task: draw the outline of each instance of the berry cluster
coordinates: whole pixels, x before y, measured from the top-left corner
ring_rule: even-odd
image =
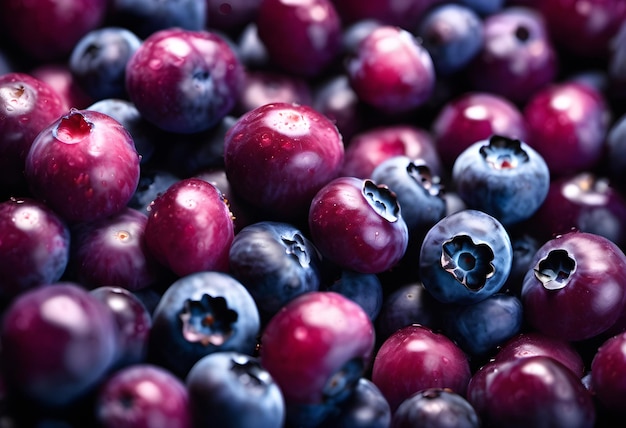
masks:
[[[113,0],[36,1],[3,0],[0,9],[0,425],[133,428],[263,427],[274,428],[535,427],[608,427],[626,415],[626,48],[626,2],[619,0]]]

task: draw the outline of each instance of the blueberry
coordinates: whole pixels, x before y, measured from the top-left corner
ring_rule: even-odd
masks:
[[[321,256],[311,241],[297,228],[289,223],[266,221],[249,224],[236,234],[229,252],[230,273],[243,284],[254,298],[263,317],[270,317],[289,301],[302,293],[319,290],[321,279],[320,269]]]
[[[138,184],[136,189],[128,204],[129,207],[146,214],[150,213],[150,206],[153,201],[171,186],[181,179],[167,170],[142,168]]]
[[[94,30],[83,36],[73,48],[69,61],[70,70],[83,90],[91,97],[96,100],[108,98],[126,98],[125,77],[125,71],[127,62],[141,44],[142,42],[133,32],[121,27],[103,27]]]
[[[327,290],[337,292],[345,296],[358,303],[366,312],[372,321],[376,319],[381,309],[383,301],[383,288],[380,280],[378,276],[374,274],[361,273],[348,270],[342,270],[339,277],[333,283],[328,286]]]
[[[391,425],[392,428],[408,428],[417,426],[427,428],[479,428],[481,424],[480,418],[471,404],[461,395],[449,389],[441,388],[428,388],[414,394],[403,401],[394,414]]]
[[[160,132],[156,127],[144,119],[133,103],[126,99],[112,98],[105,98],[91,104],[86,109],[93,110],[109,115],[122,124],[127,131],[131,134],[137,150],[141,158],[141,164],[144,165],[149,161],[156,150],[157,137]]]
[[[506,0],[461,0],[461,3],[470,8],[480,15],[487,15],[495,13],[501,10],[505,6]]]
[[[217,352],[203,357],[192,367],[186,378],[186,386],[189,393],[190,407],[194,426],[205,426],[230,428],[247,427],[281,428],[285,420],[285,402],[281,391],[268,371],[262,367],[257,358],[237,352]]]
[[[448,336],[457,342],[459,346],[471,356],[483,357],[494,351],[497,347],[521,331],[524,319],[522,303],[518,297],[501,293],[497,293],[481,301],[468,305],[453,305],[444,309],[445,314],[443,329]]]
[[[110,7],[110,20],[115,24],[129,29],[140,37],[145,38],[157,31],[169,28],[176,27],[194,31],[205,29],[207,22],[207,2],[203,0],[160,0],[156,2],[152,0],[112,0]]]
[[[546,163],[539,153],[522,141],[495,135],[486,140],[478,141],[466,149],[457,157],[452,170],[452,179],[458,194],[466,203],[469,208],[481,210],[493,216],[506,226],[518,223],[531,217],[539,208],[547,196],[550,184],[550,172]]]
[[[437,222],[443,218],[446,212],[446,207],[443,195],[443,185],[439,176],[434,173],[426,162],[420,159],[412,159],[407,156],[400,155],[388,158],[379,164],[371,174],[371,179],[377,183],[387,185],[396,196],[401,209],[401,213],[407,225],[411,238],[417,238],[421,239],[423,234]]]
[[[403,327],[413,324],[420,324],[430,328],[438,328],[439,324],[440,305],[438,301],[426,290],[421,282],[412,282],[399,287],[385,297],[381,310],[375,322],[376,327],[377,339],[381,343],[394,332]]]
[[[154,311],[149,348],[149,358],[153,358],[165,367],[180,375],[184,376],[199,359],[208,354],[219,351],[232,351],[250,354],[254,353],[260,328],[259,312],[251,295],[242,284],[228,274],[220,272],[204,271],[181,277],[168,287]]]
[[[353,392],[343,403],[339,404],[334,412],[324,422],[324,427],[329,428],[388,428],[391,420],[392,414],[389,404],[379,389],[372,381],[365,377],[359,378],[359,380]]]
[[[482,211],[467,209],[445,217],[431,228],[426,235],[421,247],[419,266],[421,278],[426,289],[440,302],[466,304],[478,302],[498,292],[509,276],[512,264],[512,245],[508,232],[498,220]]]
[[[430,54],[436,71],[443,76],[452,74],[465,68],[480,51],[484,42],[484,36],[482,19],[471,7],[462,4],[448,3],[432,9],[423,17],[415,34],[423,41],[423,45]]]

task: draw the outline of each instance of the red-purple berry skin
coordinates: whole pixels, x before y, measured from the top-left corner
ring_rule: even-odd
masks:
[[[61,278],[68,264],[70,255],[70,231],[67,225],[57,214],[44,204],[31,198],[12,198],[0,203],[0,268],[3,277],[0,283],[0,296],[12,298],[25,291],[40,285],[55,282]]]
[[[33,194],[57,212],[62,218],[71,223],[96,220],[116,213],[123,209],[133,196],[139,180],[140,170],[140,159],[129,132],[117,121],[110,116],[94,111],[72,109],[69,113],[57,119],[42,131],[34,141],[26,158],[25,176]]]
[[[24,292],[15,299],[4,313],[0,336],[3,346],[2,358],[4,372],[13,388],[41,405],[54,407],[67,405],[82,397],[100,382],[114,363],[117,355],[115,322],[112,314],[104,304],[77,283],[64,282],[44,285]]]
[[[571,341],[579,341],[595,337],[605,332],[616,323],[623,312],[626,302],[626,257],[620,248],[610,240],[599,235],[583,232],[573,231],[549,240],[537,251],[531,263],[531,267],[524,278],[521,294],[526,320],[531,327],[545,334]]]
[[[327,69],[340,53],[342,24],[331,0],[262,0],[259,6],[256,21],[259,38],[267,50],[270,60],[277,65],[280,69],[292,74],[308,77],[317,76]]]
[[[436,80],[434,65],[429,53],[411,33],[398,27],[388,26],[380,26],[366,36],[357,46],[354,55],[348,58],[346,64],[346,70],[350,83],[360,100],[385,113],[403,113],[424,105],[433,94]]]
[[[316,194],[311,203],[308,219],[312,240],[323,256],[341,267],[363,273],[380,273],[389,269],[397,264],[405,253],[408,245],[408,228],[401,212],[396,196],[387,186],[379,185],[368,179],[364,180],[353,177],[339,177],[326,185]]]
[[[555,359],[542,355],[538,355],[525,358],[487,363],[473,376],[468,386],[467,398],[477,411],[485,426],[496,427],[518,427],[537,426],[590,428],[594,426],[596,413],[591,394],[575,374]]]
[[[536,331],[526,331],[518,334],[500,346],[493,358],[496,362],[504,361],[535,356],[546,356],[551,357],[570,369],[574,374],[581,378],[585,375],[585,365],[582,357],[575,348],[573,344],[562,338],[550,336]]]
[[[605,408],[617,415],[625,415],[624,402],[626,398],[626,333],[621,333],[607,339],[598,349],[591,363],[591,384],[592,390],[601,404]]]
[[[196,133],[213,127],[233,109],[237,101],[243,80],[244,74],[243,68],[236,54],[224,38],[215,32],[186,30],[179,28],[171,28],[158,31],[150,35],[135,52],[126,64],[126,89],[129,97],[145,119],[162,129],[176,133]]]
[[[225,136],[224,157],[226,175],[235,194],[248,203],[272,219],[294,220],[299,215],[306,214],[312,199],[319,189],[337,176],[344,159],[344,150],[342,138],[333,123],[323,115],[309,106],[285,103],[270,103],[254,109],[241,116]]]
[[[340,372],[353,362],[363,372],[369,365],[374,347],[374,328],[367,314],[358,304],[341,294],[329,291],[320,291],[302,294],[289,302],[269,321],[261,335],[260,364],[267,369],[281,388],[287,404],[320,404],[336,387],[333,380],[341,382],[343,376],[350,377],[350,373],[344,374]],[[357,382],[359,375],[354,379],[345,379]]]
[[[61,60],[67,57],[79,39],[87,33],[103,24],[105,20],[109,1],[105,0],[84,0],[61,2],[54,0],[39,0],[35,2],[16,0],[7,0],[0,3],[0,24],[13,43],[17,44],[21,52],[29,58],[38,61],[46,61]]]
[[[96,420],[102,428],[153,428],[157,423],[170,428],[192,428],[191,414],[189,408],[189,393],[183,381],[172,373],[162,367],[147,363],[137,363],[114,372],[104,380],[95,395],[95,412]]]
[[[66,112],[63,100],[58,92],[51,86],[40,79],[24,73],[11,72],[0,76],[0,184],[3,194],[14,192],[22,193],[28,187],[23,173],[26,156],[34,140],[41,131]]]
[[[518,104],[523,104],[538,90],[553,82],[556,78],[559,66],[559,57],[548,32],[542,15],[531,8],[509,7],[488,16],[484,19],[484,27],[485,41],[482,49],[468,68],[468,77],[474,89],[497,93]]]
[[[145,227],[147,223],[147,217],[144,213],[126,206],[118,213],[106,218],[91,222],[82,223],[72,228],[72,271],[81,284],[90,288],[105,286],[117,286],[133,291],[139,290],[155,284],[163,272],[161,267],[147,248],[144,237]]]
[[[442,108],[434,119],[432,125],[432,131],[435,144],[444,164],[451,168],[458,155],[475,142],[490,138],[494,134],[500,135],[527,142],[527,127],[523,114],[515,104],[503,96],[487,92],[472,91],[462,94],[448,101]]]
[[[555,83],[534,93],[525,105],[523,113],[527,126],[528,135],[525,142],[540,153],[548,165],[553,176],[561,176],[592,169],[598,166],[604,152],[604,142],[609,131],[610,119],[610,111],[606,100],[602,93],[588,85],[572,81]]]
[[[158,261],[177,275],[182,276],[197,272],[214,270],[224,272],[228,270],[228,259],[229,249],[234,237],[234,225],[229,208],[220,191],[213,184],[198,178],[188,178],[180,181],[171,186],[151,204],[147,223],[144,232],[144,236],[148,249]]]
[[[422,160],[428,166],[435,175],[441,176],[445,173],[432,134],[424,128],[403,124],[395,125],[381,126],[364,130],[354,135],[347,143],[341,174],[343,176],[352,176],[365,179],[370,178],[373,171],[378,165],[389,158],[402,155],[414,160]]]
[[[596,0],[589,2],[578,0],[544,0],[538,1],[532,0],[531,5],[539,11],[545,18],[549,32],[555,43],[562,51],[580,58],[595,59],[607,57],[613,37],[615,36],[626,16],[626,4],[620,0]]]
[[[406,399],[415,393],[425,389],[435,387],[448,388],[460,395],[464,395],[471,376],[469,361],[464,352],[448,337],[422,325],[414,324],[399,329],[387,338],[376,353],[372,369],[372,380],[387,399],[393,411]]]

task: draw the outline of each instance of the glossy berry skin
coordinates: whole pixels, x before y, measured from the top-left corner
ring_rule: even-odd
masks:
[[[285,73],[266,70],[247,70],[246,74],[237,105],[234,109],[234,113],[240,115],[244,114],[249,111],[267,104],[281,102],[308,105],[312,105],[312,91],[308,81],[303,78]]]
[[[3,189],[2,194],[17,192],[23,195],[27,187],[23,171],[27,154],[34,140],[41,131],[66,112],[61,96],[47,83],[40,79],[24,73],[11,72],[0,76],[0,131],[0,183]]]
[[[342,268],[364,273],[381,273],[396,265],[405,253],[408,243],[408,228],[401,214],[401,210],[396,197],[387,186],[379,185],[368,179],[364,180],[353,177],[341,177],[332,181],[322,188],[312,200],[308,217],[309,229],[312,241],[324,257]]]
[[[512,427],[540,426],[561,427],[593,427],[596,419],[596,412],[590,392],[586,389],[581,380],[562,364],[548,356],[533,356],[528,358],[516,359],[504,362],[488,363],[473,376],[468,386],[467,398],[477,411],[484,425],[491,427],[503,426]]]
[[[578,0],[544,0],[532,5],[544,16],[551,36],[554,40],[556,45],[564,51],[581,58],[587,58],[591,59],[606,58],[612,39],[617,32],[626,15],[626,5],[618,0],[598,0],[588,3]]]
[[[285,103],[270,103],[248,112],[239,118],[227,133],[224,142],[224,156],[225,170],[230,184],[236,195],[271,219],[282,221],[298,218],[307,212],[312,199],[320,188],[338,176],[344,157],[344,150],[342,138],[333,123],[327,118],[309,106]]]
[[[539,153],[524,142],[506,137],[495,135],[486,140],[478,141],[463,151],[455,160],[452,171],[452,179],[456,191],[469,208],[481,210],[497,218],[503,225],[508,226],[527,220],[535,213],[547,197],[550,184],[550,172],[544,159]]]
[[[147,248],[157,261],[168,268],[177,275],[181,276],[196,272],[209,270],[228,271],[228,251],[234,238],[234,226],[229,209],[220,191],[213,185],[201,179],[193,178],[183,179],[172,185],[151,204],[147,222],[144,231],[144,237]]]
[[[421,160],[413,160],[406,156],[394,156],[380,163],[371,174],[371,178],[374,182],[387,185],[391,191],[395,193],[410,234],[420,236],[446,215],[446,207],[443,195],[443,185],[439,176],[435,175],[427,163]]]
[[[623,248],[626,243],[626,200],[621,192],[612,185],[613,182],[591,172],[584,172],[566,175],[552,180],[549,189],[548,195],[531,220],[536,227],[533,233],[543,241],[553,238],[557,234],[566,233],[574,229],[604,236]]]
[[[560,176],[592,169],[598,165],[603,153],[605,139],[609,129],[610,111],[603,95],[588,85],[573,81],[556,83],[534,93],[525,106],[523,112],[527,125],[528,135],[525,142],[540,153],[548,165],[553,176]]]
[[[385,296],[380,312],[375,322],[377,336],[377,340],[381,343],[396,331],[404,327],[414,324],[419,324],[432,329],[436,329],[440,328],[440,315],[442,312],[442,305],[428,293],[421,282],[412,282],[399,287]]]
[[[395,412],[391,424],[391,428],[408,428],[418,426],[426,428],[477,428],[481,426],[480,420],[474,408],[463,396],[451,390],[443,388],[427,388],[405,399]]]
[[[0,338],[3,344],[2,358],[5,376],[12,388],[45,407],[59,407],[67,405],[84,396],[102,380],[115,361],[116,353],[116,328],[113,315],[105,305],[78,284],[66,282],[39,286],[20,294],[10,305],[4,313]]]
[[[142,169],[138,185],[136,190],[128,204],[128,207],[135,209],[145,214],[149,214],[152,208],[151,207],[152,202],[174,184],[180,181],[180,177],[173,174],[168,170],[162,169],[155,169],[146,168]]]
[[[465,68],[470,62],[482,49],[484,41],[483,19],[472,9],[467,5],[451,3],[445,3],[428,11],[422,19],[415,34],[423,40],[423,45],[430,54],[436,71],[441,75],[451,75]]]
[[[577,377],[582,378],[585,374],[585,365],[583,359],[575,347],[569,342],[562,338],[549,336],[537,331],[523,331],[502,344],[496,354],[493,356],[493,360],[497,362],[529,357],[536,356],[546,356],[556,360],[571,370]]]
[[[391,26],[380,26],[363,38],[356,48],[356,52],[347,59],[345,66],[350,83],[360,100],[380,111],[391,114],[406,112],[421,106],[427,102],[433,93],[436,79],[434,64],[429,53],[410,32],[400,28]]]
[[[256,24],[259,37],[267,51],[270,61],[278,66],[278,68],[291,74],[307,77],[313,77],[319,75],[328,68],[340,53],[342,24],[332,0],[261,0],[257,14]]]
[[[0,7],[0,20],[3,30],[13,43],[17,45],[24,56],[36,61],[45,61],[62,60],[66,58],[80,38],[90,31],[102,25],[106,17],[108,2],[104,0],[82,0],[65,3],[61,6],[55,0],[47,0],[31,3],[18,0],[3,1]]]
[[[4,237],[0,241],[0,269],[3,273],[3,277],[0,283],[0,297],[5,298],[12,298],[25,291],[40,285],[51,283],[58,281],[65,271],[69,261],[70,253],[70,232],[68,226],[57,214],[44,204],[31,198],[12,198],[0,203],[0,236]]]
[[[255,222],[257,218],[254,212],[234,194],[231,187],[223,167],[218,167],[205,170],[197,174],[196,177],[204,180],[214,185],[222,194],[227,202],[233,218],[235,234],[239,233],[243,228]]]
[[[361,273],[349,270],[342,270],[337,279],[328,286],[327,290],[339,293],[353,300],[363,308],[373,323],[380,312],[383,303],[384,293],[383,287],[379,278],[376,274]]]
[[[170,28],[155,32],[146,38],[127,63],[125,76],[127,94],[145,119],[164,130],[176,133],[194,133],[206,130],[214,126],[234,108],[241,89],[244,74],[242,66],[232,48],[223,37],[214,32],[185,30],[181,28]]]
[[[113,286],[101,286],[90,291],[91,294],[101,301],[112,311],[117,329],[117,336],[118,342],[117,347],[118,353],[114,369],[119,369],[123,367],[144,362],[147,356],[149,335],[152,324],[152,317],[145,305],[137,296],[127,289]]]
[[[162,267],[148,250],[145,240],[145,229],[148,219],[146,214],[131,208],[125,207],[118,213],[106,218],[95,221],[78,224],[72,230],[72,260],[70,269],[80,283],[87,287],[92,288],[103,286],[117,286],[134,291],[154,285],[162,271]]]
[[[173,28],[180,28],[185,30],[196,31],[204,30],[207,23],[206,13],[207,7],[207,0],[164,0],[157,2],[149,0],[112,0],[110,5],[109,18],[113,25],[127,28],[143,39],[158,31]]]
[[[194,426],[203,426],[237,428],[260,426],[270,428],[281,428],[285,420],[285,402],[281,390],[268,371],[260,364],[258,359],[246,354],[234,352],[217,352],[203,357],[192,367],[185,379],[186,387],[189,392],[190,409]]]
[[[91,31],[82,37],[74,47],[70,56],[68,65],[77,82],[86,93],[95,100],[99,100],[107,98],[126,98],[125,73],[127,62],[139,47],[142,42],[137,35],[125,28],[117,27],[102,27]]]
[[[396,331],[384,341],[376,354],[372,369],[372,380],[387,399],[393,413],[397,410],[401,403],[415,393],[433,387],[448,388],[457,393],[463,395],[471,376],[470,366],[466,355],[451,339],[424,326],[413,324]]]
[[[70,223],[94,221],[119,212],[129,202],[138,183],[140,172],[140,160],[131,136],[121,124],[110,116],[94,111],[73,109],[53,122],[41,132],[33,142],[26,158],[25,167],[25,176],[34,196],[44,202]]]
[[[73,107],[79,109],[84,109],[94,102],[92,98],[81,88],[71,71],[68,63],[55,63],[44,62],[30,70],[30,75],[47,83],[61,96],[64,105],[64,109],[59,116],[67,112]]]
[[[433,137],[428,130],[415,126],[404,124],[381,126],[363,130],[352,137],[347,143],[344,163],[341,169],[341,176],[352,176],[365,179],[371,178],[374,170],[380,163],[394,156],[405,156],[415,161],[422,160],[431,170],[434,175],[443,176],[444,170]]]
[[[523,114],[517,106],[503,96],[486,92],[469,91],[449,100],[442,107],[432,122],[432,132],[435,144],[443,162],[450,169],[457,157],[468,147],[478,141],[487,139],[495,134],[526,141],[527,131]]]
[[[250,354],[254,351],[260,329],[259,313],[253,298],[241,283],[226,273],[211,271],[203,271],[184,276],[178,279],[168,287],[154,311],[150,340],[150,357],[178,375],[184,377],[195,363],[201,358],[213,352],[232,351]]]
[[[500,10],[504,7],[507,2],[504,0],[461,0],[461,4],[469,7],[477,13],[481,15],[488,15],[496,12]]]
[[[162,367],[148,363],[137,363],[114,372],[103,381],[95,396],[94,409],[97,423],[104,428],[151,428],[157,421],[173,428],[191,428],[193,423],[189,409],[189,393],[184,382],[172,373]]]
[[[605,149],[605,154],[602,165],[606,165],[605,174],[611,184],[622,192],[626,191],[626,164],[624,161],[626,158],[626,113],[616,118],[610,127],[606,138]],[[626,24],[624,34],[626,38]]]
[[[475,90],[497,93],[514,102],[524,104],[533,93],[554,81],[559,70],[559,61],[557,52],[548,33],[541,14],[531,8],[507,7],[484,18],[484,44],[468,68],[468,79]]]
[[[358,304],[340,294],[329,291],[318,291],[304,294],[287,303],[268,323],[263,330],[260,341],[260,362],[273,376],[283,393],[287,406],[308,405],[316,405],[340,402],[353,391],[356,383],[370,364],[374,346],[374,328],[367,314]]]
[[[322,259],[312,242],[297,228],[289,223],[262,221],[246,226],[236,234],[229,251],[229,259],[230,273],[244,285],[254,298],[260,311],[265,318],[274,314],[290,300],[304,293],[319,290],[322,279],[321,267]]]
[[[361,377],[356,385],[354,390],[351,395],[338,405],[338,411],[327,418],[324,422],[324,426],[328,428],[342,428],[346,427],[359,428],[388,428],[392,417],[390,406],[381,392],[372,381],[365,377]]]
[[[574,231],[556,237],[548,241],[538,250],[533,259],[532,268],[527,273],[524,279],[521,295],[526,321],[535,329],[548,335],[572,341],[588,339],[603,333],[617,321],[624,308],[626,291],[626,256],[613,242],[599,235],[583,232]]]
[[[115,98],[105,98],[91,104],[86,107],[87,110],[94,110],[109,115],[122,124],[131,135],[135,144],[136,149],[140,156],[140,162],[142,166],[148,163],[155,151],[162,133],[159,129],[144,119],[133,103],[127,99]],[[144,171],[141,171],[143,176]]]
[[[422,243],[419,261],[420,276],[425,287],[436,299],[444,303],[472,304],[483,300],[499,291],[509,276],[512,264],[512,245],[507,231],[497,219],[481,211],[470,209],[466,209],[445,217],[432,227],[427,233]]]
[[[599,348],[593,358],[591,364],[591,381],[592,389],[597,399],[605,409],[607,409],[615,415],[624,415],[623,400],[626,395],[626,385],[624,382],[624,375],[626,368],[626,354],[624,345],[626,342],[626,333],[621,333],[607,339]]]
[[[521,301],[518,297],[502,293],[497,293],[479,302],[468,305],[455,305],[444,307],[443,324],[443,332],[453,340],[469,355],[477,357],[484,357],[494,352],[496,348],[521,331],[524,319],[523,314],[523,307]]]

